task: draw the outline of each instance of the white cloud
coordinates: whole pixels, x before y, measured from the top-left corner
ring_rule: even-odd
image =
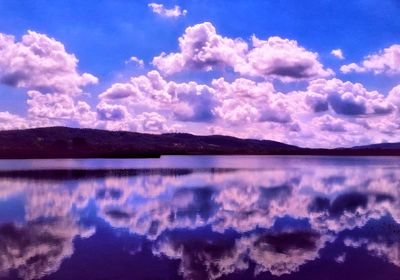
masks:
[[[28,115],[27,122],[29,126],[36,126],[38,122],[43,124],[40,126],[58,125],[67,124],[74,121],[83,126],[93,126],[96,118],[95,114],[91,109],[90,105],[83,101],[79,101],[69,95],[56,93],[54,94],[44,94],[38,91],[29,91],[28,93],[29,99],[27,100],[28,108]]]
[[[54,39],[42,34],[37,33],[29,30],[22,38],[20,42],[16,42],[14,37],[0,33],[0,83],[7,85],[41,91],[47,93],[55,92],[75,95],[82,92],[81,87],[90,84],[97,83],[97,78],[92,75],[87,73],[79,74],[77,70],[78,59],[72,54],[67,53],[63,45]]]
[[[400,45],[393,45],[377,53],[366,56],[363,61],[359,64],[352,63],[348,65],[344,65],[340,68],[343,73],[356,72],[372,72],[375,74],[387,74],[391,75],[396,74],[400,74]]]
[[[161,71],[165,74],[169,75],[186,70],[203,70],[207,71],[221,69],[227,66],[233,67],[242,61],[248,47],[246,43],[238,39],[231,39],[217,34],[215,27],[209,22],[195,25],[186,29],[184,35],[179,38],[179,42],[180,52],[167,54],[163,53],[153,59],[153,64]]]
[[[22,38],[21,41],[16,41],[14,37],[3,34],[0,34],[0,83],[10,86],[28,89],[28,115],[26,118],[18,117],[14,117],[15,120],[13,124],[15,128],[69,124],[72,121],[87,125],[92,122],[93,114],[90,110],[90,106],[85,102],[76,99],[83,93],[83,87],[88,85],[97,83],[98,79],[94,76],[88,73],[79,74],[78,69],[78,60],[74,55],[67,52],[63,44],[44,34],[40,34],[29,30]]]
[[[390,91],[387,97],[387,100],[395,105],[399,111],[400,107],[400,85],[397,85]]]
[[[98,119],[100,120],[104,120],[117,121],[122,120],[128,117],[129,115],[125,106],[115,104],[111,104],[104,102],[102,102],[97,105],[97,111]]]
[[[320,63],[318,54],[306,49],[296,41],[275,36],[262,41],[253,35],[251,46],[241,39],[228,38],[218,34],[212,23],[204,22],[187,28],[179,40],[179,52],[163,54],[153,59],[153,63],[158,70],[151,70],[145,74],[132,77],[127,81],[113,83],[98,96],[98,103],[94,105],[89,96],[83,95],[84,86],[98,82],[96,78],[90,74],[78,72],[78,61],[74,55],[67,52],[61,43],[45,35],[30,31],[17,42],[14,37],[0,34],[0,83],[26,89],[28,93],[26,117],[0,112],[0,129],[22,128],[55,125],[76,125],[114,130],[125,130],[158,133],[178,130],[198,134],[216,133],[248,138],[270,139],[308,147],[325,147],[359,145],[371,142],[399,141],[397,132],[400,128],[400,92],[396,86],[386,97],[383,93],[368,89],[362,84],[330,78],[334,73]],[[353,63],[342,67],[342,72],[369,71],[395,73],[397,51],[395,45],[376,55],[368,56],[361,66]],[[204,83],[178,76],[179,82],[168,76],[176,73],[195,70],[206,71],[224,70],[213,72],[211,82]],[[289,85],[286,92],[275,89],[284,82],[307,81]],[[130,61],[141,66],[145,62],[133,56]],[[304,85],[308,88],[300,90]]]
[[[25,119],[17,115],[12,114],[6,111],[7,112],[0,112],[0,129],[2,130],[15,129],[21,129],[28,128],[28,125]]]
[[[172,8],[170,9],[166,8],[163,4],[153,3],[148,4],[148,5],[152,10],[155,13],[165,17],[172,18],[176,18],[181,16],[185,16],[187,14],[187,10],[183,9],[180,7],[176,5]]]
[[[321,130],[333,132],[346,132],[347,130],[346,126],[346,122],[342,120],[335,118],[329,115],[325,115],[321,117],[315,119],[315,121],[320,128]]]
[[[75,113],[75,101],[71,96],[63,94],[44,94],[38,91],[29,91],[28,94],[29,98],[27,101],[28,107],[28,113],[34,116],[39,118],[60,119],[70,119],[74,117]]]
[[[174,118],[181,121],[204,121],[212,117],[210,101],[212,97],[211,93],[212,89],[205,85],[197,84],[196,82],[178,83],[171,81],[167,81],[156,71],[150,71],[145,75],[137,76],[131,78],[130,82],[124,84],[120,83],[113,84],[105,91],[99,95],[100,100],[107,100],[107,102],[122,104],[129,107],[133,110],[138,108],[138,111],[156,111],[163,114],[166,117]]]
[[[368,71],[366,69],[360,66],[355,63],[351,63],[351,64],[341,66],[340,71],[345,74],[349,73],[354,72],[360,73]]]
[[[111,85],[100,97],[101,102],[125,106],[132,117],[129,122],[136,124],[123,127],[135,127],[141,131],[147,126],[140,125],[144,119],[140,121],[134,116],[144,113],[153,113],[163,117],[166,127],[162,131],[170,130],[176,125],[185,131],[203,134],[205,128],[211,133],[224,134],[247,138],[270,139],[308,147],[326,147],[358,145],[373,142],[388,141],[394,137],[398,128],[396,115],[398,104],[395,90],[387,97],[376,91],[370,91],[361,84],[348,82],[337,79],[319,79],[311,81],[306,91],[291,91],[284,93],[277,91],[271,82],[256,82],[249,79],[239,78],[229,82],[222,78],[212,80],[210,85],[199,84],[195,82],[179,83],[167,80],[157,71],[151,71],[146,75],[132,77],[129,83]]]
[[[343,51],[340,49],[335,49],[331,51],[331,54],[337,58],[343,60],[344,58]]]
[[[141,131],[147,132],[158,133],[170,132],[170,128],[167,125],[167,121],[165,117],[155,112],[146,112],[137,116],[137,121]]]
[[[247,63],[235,66],[235,70],[240,73],[246,75],[280,79],[284,81],[291,81],[303,79],[311,79],[331,76],[334,74],[332,70],[328,69],[324,69],[323,65],[318,60],[318,54],[307,50],[300,46],[297,41],[293,40],[285,39],[278,37],[271,37],[266,40],[261,40],[254,36],[252,37],[253,47],[247,55]]]
[[[240,39],[232,39],[218,35],[215,28],[210,22],[204,22],[187,28],[183,36],[179,38],[179,42],[180,52],[167,54],[163,53],[153,59],[153,64],[161,71],[165,74],[169,75],[186,70],[201,70],[208,71],[222,69],[228,67],[243,75],[258,77],[263,77],[267,79],[275,78],[285,81],[290,81],[332,76],[334,74],[332,70],[328,69],[324,69],[323,65],[318,61],[318,54],[309,51],[298,45],[297,41],[285,39],[278,37],[271,37],[267,40],[261,40],[253,36],[252,40],[253,48],[249,49],[248,44],[244,41]]]
[[[269,122],[286,123],[291,122],[289,98],[286,95],[276,92],[272,84],[268,82],[257,83],[253,81],[243,78],[237,79],[231,83],[226,82],[223,78],[212,81],[217,105],[214,109],[216,115],[234,125],[239,125],[247,123],[262,122],[271,121]]]
[[[344,82],[338,79],[332,79],[330,80],[322,79],[311,81],[308,87],[307,100],[308,103],[315,112],[327,111],[330,108],[337,114],[353,116],[359,115],[376,114],[388,114],[393,110],[393,106],[386,101],[383,95],[376,91],[368,91],[363,85],[358,83]]]
[[[144,67],[144,61],[135,56],[133,56],[129,58],[130,59],[125,62],[128,63],[134,63],[138,65],[140,67]]]
[[[102,98],[111,99],[121,99],[129,97],[138,97],[140,94],[139,90],[133,85],[129,83],[116,83],[111,85],[108,89],[101,94],[100,93],[99,98],[104,99]]]
[[[229,100],[223,100],[221,106],[215,108],[216,114],[223,119],[234,125],[243,125],[247,123],[257,122],[260,117],[260,114],[256,108],[245,102],[241,102],[240,100],[231,99]]]

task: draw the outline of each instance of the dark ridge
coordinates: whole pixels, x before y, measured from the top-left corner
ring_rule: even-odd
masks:
[[[159,157],[163,155],[317,155],[340,156],[400,156],[400,143],[380,144],[350,148],[324,149],[315,149],[303,148],[274,141],[266,140],[244,139],[221,135],[199,136],[183,133],[171,133],[158,135],[123,131],[111,131],[92,129],[85,129],[62,127],[50,127],[21,130],[0,131],[0,158],[5,159],[42,158],[124,158]]]
[[[0,170],[0,178],[24,179],[43,180],[52,180],[56,181],[63,180],[90,179],[108,177],[127,177],[145,175],[177,176],[188,175],[194,173],[220,173],[233,172],[239,169],[229,168],[200,168],[196,169],[184,168],[173,168],[169,169],[161,168],[156,168],[154,169],[40,169],[18,170]]]

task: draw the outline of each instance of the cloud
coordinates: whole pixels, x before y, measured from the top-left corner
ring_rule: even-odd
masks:
[[[357,72],[357,73],[368,72],[372,72],[375,74],[383,74],[394,75],[400,73],[400,45],[393,45],[377,53],[366,56],[360,64],[352,63],[348,65],[343,65],[340,70],[344,73]]]
[[[362,73],[367,71],[364,67],[360,66],[359,65],[355,63],[351,63],[351,64],[341,66],[340,71],[345,74],[353,72]]]
[[[0,83],[7,85],[41,91],[47,93],[54,92],[75,95],[82,92],[81,87],[85,86],[89,84],[97,83],[97,78],[92,75],[87,73],[79,74],[77,70],[78,59],[72,54],[67,53],[63,45],[54,39],[42,34],[37,33],[33,31],[29,31],[22,38],[20,42],[16,42],[14,37],[0,33]]]
[[[166,117],[154,111],[146,111],[138,114],[128,106],[114,103],[109,103],[110,100],[102,100],[97,106],[97,116],[92,124],[96,126],[110,130],[118,130],[131,131],[131,130],[150,133],[163,133],[176,131],[180,126],[176,124],[171,124]]]
[[[219,107],[215,108],[215,113],[221,118],[229,122],[234,125],[242,125],[248,123],[256,122],[260,118],[260,114],[256,108],[247,103],[232,99],[230,100],[226,100],[222,101],[222,103]]]
[[[33,91],[28,91],[29,100],[27,100],[28,108],[28,115],[27,122],[31,124],[28,126],[35,126],[35,122],[40,121],[47,125],[56,125],[72,121],[76,121],[80,124],[84,126],[93,124],[96,117],[94,112],[92,112],[90,105],[83,101],[78,101],[72,96],[65,94],[57,93],[51,94],[49,93],[45,94],[38,91]]]
[[[374,142],[399,141],[396,132],[400,127],[400,103],[396,86],[386,97],[383,92],[367,89],[364,85],[331,77],[335,73],[320,62],[318,53],[308,50],[296,41],[275,36],[262,40],[253,35],[250,43],[241,39],[222,36],[209,21],[188,27],[179,39],[179,51],[155,57],[152,62],[157,70],[150,70],[144,74],[111,84],[98,95],[98,102],[93,102],[91,96],[83,94],[86,86],[97,82],[97,78],[87,73],[80,73],[77,58],[66,50],[63,44],[46,35],[30,31],[18,41],[14,37],[0,34],[0,83],[28,90],[27,114],[19,116],[7,111],[0,113],[0,129],[23,128],[43,126],[70,125],[85,127],[158,133],[176,131],[182,131],[197,134],[215,133],[247,138],[269,139],[309,147],[327,147],[359,145]],[[190,78],[192,73],[187,73],[174,77],[173,74],[186,71],[215,71],[203,82]],[[368,60],[375,61],[380,57],[396,56],[393,46],[374,56],[368,56]],[[367,70],[368,63],[360,65],[354,64],[341,67],[347,71],[360,68],[362,72]],[[130,61],[140,66],[145,62],[133,56]],[[281,84],[292,82],[290,86]]]
[[[215,28],[209,21],[186,28],[184,35],[179,38],[179,44],[180,52],[167,54],[163,53],[153,59],[153,64],[166,75],[170,75],[185,70],[203,70],[208,71],[222,69],[227,66],[233,67],[242,61],[248,47],[246,43],[239,39],[232,39],[218,35]]]
[[[186,70],[199,70],[208,71],[222,69],[228,67],[241,74],[249,76],[280,79],[284,81],[290,81],[302,79],[309,79],[321,77],[327,77],[334,74],[332,70],[324,68],[318,60],[318,54],[309,51],[298,45],[297,41],[285,39],[278,37],[271,37],[267,40],[263,41],[253,36],[252,41],[253,48],[249,49],[248,43],[240,39],[234,39],[223,37],[217,33],[215,28],[209,21],[186,28],[184,35],[179,38],[179,44],[180,52],[167,54],[163,53],[153,59],[153,64],[161,71],[165,74],[169,75]]]
[[[67,124],[75,121],[83,125],[87,125],[92,122],[93,114],[90,110],[90,106],[84,101],[77,100],[78,96],[82,95],[84,86],[97,83],[98,79],[94,76],[88,73],[79,74],[78,69],[78,60],[74,55],[67,52],[63,44],[44,34],[37,33],[33,31],[28,31],[19,42],[12,36],[0,34],[0,83],[9,86],[20,88],[24,88],[28,90],[28,115],[26,118],[20,117],[14,117],[14,128],[45,126]],[[2,116],[5,117],[5,111]]]
[[[400,85],[397,85],[390,91],[387,97],[387,101],[393,104],[397,107],[398,111],[400,108]]]
[[[106,91],[99,95],[99,98],[114,99],[122,99],[128,97],[139,96],[139,92],[137,88],[133,85],[128,83],[122,84],[124,83],[116,83],[111,85],[111,87],[106,90]]]
[[[125,62],[128,63],[134,63],[138,65],[140,67],[144,67],[144,61],[135,56],[133,56],[129,58],[130,59]]]
[[[163,78],[158,71],[151,71],[144,75],[132,77],[129,83],[117,83],[112,85],[105,91],[99,95],[100,100],[107,100],[107,102],[122,104],[126,106],[128,105],[131,110],[154,112],[158,114],[162,113],[164,118],[170,118],[179,121],[187,122],[189,121],[196,122],[207,121],[213,118],[211,110],[212,106],[212,89],[206,85],[202,85],[192,81],[187,83],[177,83],[173,81],[168,81]]]
[[[28,124],[25,119],[17,115],[12,114],[8,112],[0,112],[0,129],[4,130],[13,129],[21,129],[28,128]]]
[[[111,104],[104,102],[97,104],[97,111],[98,119],[103,120],[109,120],[113,121],[125,119],[129,114],[126,107],[121,105]]]
[[[155,133],[169,132],[170,130],[167,125],[167,121],[165,117],[155,112],[146,112],[137,116],[137,120],[140,126],[142,131],[150,132]]]
[[[228,81],[223,78],[214,79],[208,84],[199,84],[193,81],[179,83],[165,78],[157,71],[152,70],[145,75],[132,77],[129,82],[113,84],[99,96],[101,102],[125,106],[134,119],[138,120],[135,115],[153,112],[163,117],[165,123],[170,130],[180,125],[179,129],[204,133],[204,125],[209,128],[210,132],[249,138],[258,138],[271,139],[300,145],[321,146],[338,146],[358,145],[370,142],[377,142],[394,137],[393,131],[397,130],[395,113],[398,107],[395,96],[396,89],[387,97],[377,91],[370,91],[361,84],[337,79],[316,79],[310,81],[306,90],[282,92],[276,90],[272,81],[256,81],[246,78],[238,78]],[[134,125],[122,127],[141,127],[140,122]],[[200,130],[192,130],[194,122]],[[302,141],[306,139],[307,145]],[[236,128],[240,126],[240,131]]]
[[[329,115],[325,115],[316,119],[317,124],[320,128],[321,130],[333,132],[345,132],[347,131],[346,122],[339,119],[337,119]]]
[[[72,119],[75,114],[75,104],[74,100],[71,96],[62,94],[44,94],[38,91],[29,91],[28,94],[29,98],[27,101],[28,107],[29,105],[28,113],[36,117],[42,118],[57,119]]]
[[[216,115],[234,125],[239,125],[247,123],[262,122],[271,121],[269,122],[286,123],[291,122],[291,116],[289,100],[286,95],[276,92],[272,83],[266,82],[259,83],[243,78],[237,79],[230,83],[227,82],[222,78],[212,81],[215,97],[218,101],[217,106],[213,109]]]
[[[335,49],[331,51],[331,55],[332,55],[339,59],[343,60],[344,58],[343,51],[340,49]]]
[[[352,116],[373,114],[382,115],[392,113],[393,107],[386,99],[383,95],[376,91],[368,91],[363,85],[358,83],[344,82],[338,79],[333,79],[329,80],[323,79],[319,79],[310,82],[306,98],[306,101],[314,112],[320,112],[327,111],[330,107],[336,114]]]
[[[252,40],[253,47],[247,55],[247,63],[239,65],[235,68],[237,72],[246,75],[280,79],[283,81],[290,81],[302,79],[311,79],[331,76],[334,74],[332,70],[328,69],[324,69],[323,65],[318,60],[318,54],[313,52],[308,51],[302,47],[298,45],[298,42],[294,40],[285,39],[275,36],[263,41],[254,36],[253,35]]]
[[[176,5],[171,9],[166,8],[163,4],[151,3],[147,5],[152,9],[152,11],[155,13],[160,15],[164,17],[173,18],[177,18],[181,16],[185,16],[187,14],[187,10],[183,9],[180,7]]]

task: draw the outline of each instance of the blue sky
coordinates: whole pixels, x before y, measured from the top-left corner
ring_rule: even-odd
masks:
[[[271,121],[264,127],[259,118],[246,116],[242,111],[255,112],[243,99],[233,110],[239,111],[234,121],[229,123],[217,112],[218,104],[208,110],[216,117],[206,122],[176,118],[178,107],[169,112],[157,105],[149,109],[138,100],[113,100],[105,104],[99,96],[116,83],[129,83],[130,78],[145,75],[151,71],[159,71],[166,82],[187,83],[192,82],[211,87],[212,81],[221,78],[230,83],[241,78],[260,83],[266,82],[274,85],[274,91],[290,96],[296,91],[310,91],[310,84],[319,78],[327,80],[338,79],[342,82],[361,83],[368,92],[376,91],[385,98],[400,82],[400,63],[389,63],[393,69],[382,69],[375,65],[360,70],[341,71],[341,66],[355,63],[360,66],[368,55],[383,53],[385,49],[400,43],[400,2],[395,0],[379,1],[368,0],[276,1],[213,0],[155,1],[163,6],[164,11],[172,9],[176,6],[182,11],[188,11],[178,16],[168,16],[156,12],[148,5],[154,1],[51,1],[37,0],[26,1],[2,0],[0,4],[0,33],[14,36],[17,43],[30,30],[60,42],[65,48],[66,54],[73,54],[79,61],[74,70],[77,74],[88,73],[96,77],[98,81],[78,85],[86,94],[79,96],[69,93],[69,98],[73,95],[73,107],[80,100],[91,107],[88,111],[96,121],[83,123],[74,115],[50,116],[51,121],[32,121],[32,104],[27,104],[29,90],[41,90],[36,86],[22,82],[11,85],[3,82],[1,86],[0,110],[20,119],[11,122],[12,116],[4,117],[2,128],[21,127],[24,121],[28,127],[56,124],[146,131],[142,125],[127,125],[126,116],[134,118],[143,113],[156,113],[151,116],[164,122],[166,126],[159,124],[148,131],[157,133],[166,131],[177,123],[178,131],[186,131],[200,134],[219,133],[236,135],[242,137],[268,138],[302,145],[321,146],[347,145],[380,141],[399,141],[395,136],[382,132],[382,126],[396,125],[396,108],[384,116],[369,116],[366,110],[351,119],[332,106],[324,114],[295,116],[290,123]],[[167,76],[153,62],[153,58],[164,52],[168,54],[180,52],[178,38],[184,36],[186,29],[209,21],[220,38],[241,39],[252,49],[252,36],[265,41],[274,36],[295,41],[305,52],[318,54],[317,60],[325,70],[331,69],[335,73],[329,76],[313,75],[288,81],[276,75],[254,75],[254,71],[234,69],[239,65],[224,60],[215,67],[203,65],[199,68],[182,68]],[[300,128],[316,119],[316,129],[321,129],[329,118],[339,129],[322,129],[321,136],[313,131],[304,131]],[[111,116],[100,119],[98,105],[103,102],[103,108],[125,118],[123,125]],[[219,97],[210,101],[205,97],[192,102],[199,102],[191,112],[200,108],[202,104],[221,103],[227,96]],[[347,127],[346,123],[372,122],[359,126],[370,127],[366,130]],[[249,123],[262,126],[243,133],[236,132]],[[143,67],[132,62],[126,63],[133,56],[145,62]],[[345,59],[340,59],[330,53],[335,49],[340,49]],[[301,131],[294,135],[296,129],[285,132],[288,126],[299,126]],[[9,61],[0,65],[1,72],[5,75]],[[126,106],[125,113],[116,113],[117,106]],[[390,49],[385,59],[397,60]],[[326,144],[327,139],[333,138],[328,133],[334,134],[336,140]],[[271,133],[254,133],[265,129]],[[50,98],[51,92],[40,92]],[[233,92],[232,103],[238,101]],[[379,128],[370,128],[379,122]],[[38,117],[46,120],[45,113]],[[358,92],[350,90],[356,98]],[[35,111],[45,112],[43,107]],[[284,99],[273,101],[279,104]],[[381,104],[383,99],[373,102]],[[324,123],[318,120],[324,116]],[[188,96],[185,102],[190,104]],[[393,49],[396,56],[398,49]],[[254,108],[260,112],[264,109]],[[242,117],[247,121],[240,121]]]

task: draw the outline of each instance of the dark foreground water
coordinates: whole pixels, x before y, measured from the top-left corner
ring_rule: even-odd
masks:
[[[158,159],[114,160],[0,161],[0,279],[113,279],[313,279],[400,280],[400,158],[258,157],[204,157],[165,157]]]

